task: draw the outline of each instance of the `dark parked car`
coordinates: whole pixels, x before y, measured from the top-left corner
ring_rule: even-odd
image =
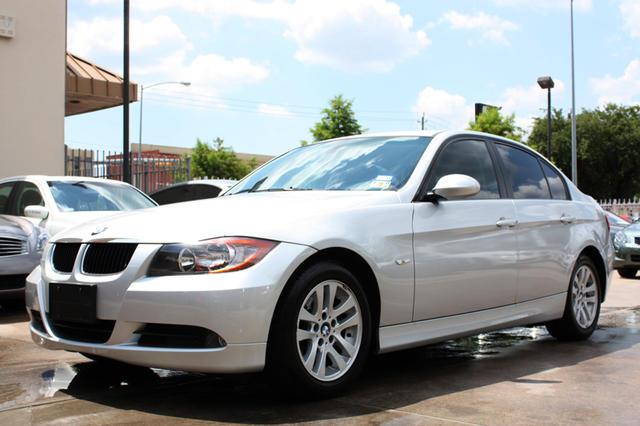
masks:
[[[48,235],[45,230],[34,225],[26,219],[14,216],[0,215],[0,300],[18,298],[23,297],[26,277],[39,264],[43,249],[48,239]]]
[[[160,205],[205,199],[214,198],[234,185],[238,181],[232,180],[207,179],[203,180],[197,180],[180,183],[161,189],[149,196]]]

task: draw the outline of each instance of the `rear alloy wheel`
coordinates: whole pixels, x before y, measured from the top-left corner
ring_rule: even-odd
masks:
[[[601,299],[600,292],[601,288],[597,271],[592,261],[587,256],[581,256],[578,261],[573,274],[569,290],[563,318],[549,323],[546,327],[552,336],[560,340],[583,340],[588,338],[596,328],[600,310]]]
[[[635,278],[638,270],[635,268],[622,268],[618,270],[619,275],[624,278],[630,279]]]
[[[361,372],[368,356],[371,340],[371,315],[366,295],[358,279],[347,269],[341,265],[330,261],[323,261],[313,265],[294,279],[281,301],[272,325],[268,353],[268,368],[276,382],[290,395],[304,399],[333,396],[347,388]]]

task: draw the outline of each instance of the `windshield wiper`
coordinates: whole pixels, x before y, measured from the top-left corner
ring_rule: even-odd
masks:
[[[256,192],[261,185],[267,180],[268,176],[265,176],[265,177],[259,180],[250,188],[241,190],[233,193],[227,194],[225,195],[233,195],[237,194],[244,193]]]
[[[271,192],[290,191],[312,191],[313,189],[314,188],[309,188],[289,187],[280,187],[276,188],[270,188],[262,190],[256,190],[251,192]]]

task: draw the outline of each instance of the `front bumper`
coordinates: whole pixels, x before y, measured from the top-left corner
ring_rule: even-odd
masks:
[[[629,268],[636,268],[640,269],[640,246],[628,244],[622,247],[617,247],[615,250],[615,256],[613,265],[614,269]]]
[[[248,269],[231,273],[153,277],[143,276],[152,258],[160,245],[140,244],[124,272],[113,275],[86,275],[75,268],[72,274],[63,276],[50,269],[47,262],[32,272],[27,279],[25,298],[32,320],[30,328],[32,340],[43,348],[65,350],[93,354],[136,365],[199,372],[232,373],[258,371],[264,367],[269,329],[278,298],[289,276],[315,250],[309,247],[281,242],[263,261]],[[94,284],[98,287],[97,316],[99,320],[113,322],[113,329],[103,344],[64,337],[48,314],[48,286],[50,282],[76,284]],[[225,345],[216,348],[152,347],[141,344],[139,330],[149,324],[171,325],[200,327],[212,331],[224,339]]]

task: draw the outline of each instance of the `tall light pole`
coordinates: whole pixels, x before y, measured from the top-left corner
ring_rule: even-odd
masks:
[[[551,135],[552,131],[551,122],[551,89],[554,88],[554,83],[553,79],[549,76],[538,77],[537,82],[540,87],[547,90],[547,158],[551,161]]]
[[[130,149],[129,142],[129,83],[130,85],[129,70],[129,0],[124,0],[123,21],[123,76],[122,94],[123,102],[123,150],[122,173],[122,180],[127,183],[131,183],[131,172],[129,160],[129,153]]]
[[[163,82],[156,83],[146,86],[140,85],[140,101],[139,124],[139,131],[138,154],[138,164],[141,164],[142,160],[142,141],[143,119],[143,108],[144,90],[154,87],[162,85],[181,85],[187,87],[191,85],[191,82],[181,81],[167,81]]]
[[[572,91],[571,128],[571,157],[572,179],[573,183],[578,187],[577,155],[576,121],[575,96],[575,77],[574,54],[574,37],[573,14],[573,0],[571,0],[570,8],[571,32],[571,69]]]

